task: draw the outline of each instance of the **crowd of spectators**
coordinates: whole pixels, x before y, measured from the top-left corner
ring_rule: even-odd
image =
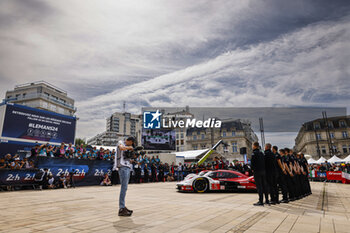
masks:
[[[350,164],[341,163],[333,164],[326,162],[322,164],[309,164],[309,169],[311,172],[314,171],[319,172],[336,171],[342,171],[346,173],[350,173]]]
[[[22,159],[20,157],[17,153],[13,156],[10,155],[12,154],[8,154],[1,158],[0,159],[0,168],[15,169],[22,169],[22,168],[26,169],[30,169],[34,168],[34,162],[26,157]]]
[[[43,156],[46,157],[69,158],[83,159],[94,160],[113,160],[116,152],[115,149],[111,151],[100,146],[100,150],[95,147],[85,146],[82,144],[77,146],[73,146],[70,142],[67,146],[64,142],[59,146],[55,146],[47,144],[37,145],[31,149],[31,157]]]

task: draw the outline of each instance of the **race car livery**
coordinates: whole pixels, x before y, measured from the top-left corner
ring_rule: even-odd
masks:
[[[256,190],[256,187],[254,179],[252,176],[250,177],[243,174],[237,171],[229,170],[216,170],[212,171],[203,171],[198,174],[190,174],[186,176],[184,180],[178,183],[176,187],[180,191],[196,192],[219,191],[232,191],[232,192],[240,190]]]

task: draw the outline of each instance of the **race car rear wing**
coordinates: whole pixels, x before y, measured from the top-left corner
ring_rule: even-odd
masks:
[[[210,150],[208,150],[198,162],[198,165],[201,165],[213,152],[222,142],[223,144],[223,140],[219,140]]]

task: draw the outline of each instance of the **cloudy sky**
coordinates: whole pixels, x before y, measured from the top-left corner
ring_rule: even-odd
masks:
[[[0,0],[0,93],[4,98],[6,90],[11,89],[17,84],[45,80],[68,91],[69,95],[76,100],[78,123],[77,136],[88,138],[104,130],[106,117],[116,111],[122,110],[122,102],[127,101],[127,110],[139,114],[141,107],[156,106],[266,107],[273,106],[326,106],[349,107],[350,93],[350,1],[326,0],[284,0],[207,1],[133,0],[120,1],[110,0],[101,1],[95,0],[44,1],[36,0]]]

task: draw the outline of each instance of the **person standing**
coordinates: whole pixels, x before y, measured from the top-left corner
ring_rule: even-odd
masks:
[[[279,151],[282,157],[282,161],[284,165],[286,173],[285,178],[288,190],[288,195],[289,201],[295,201],[295,189],[293,186],[293,180],[292,182],[293,176],[294,176],[293,171],[291,168],[291,163],[288,156],[289,149],[287,148],[284,149]],[[286,150],[287,149],[288,149],[288,151]]]
[[[264,152],[265,156],[265,160],[266,180],[267,184],[269,195],[270,193],[270,203],[274,205],[278,203],[278,196],[277,179],[277,175],[276,158],[271,149],[272,145],[268,142],[265,146],[265,150]]]
[[[160,182],[164,182],[164,166],[162,162],[160,162],[159,166],[158,170],[159,168],[159,177],[158,181]]]
[[[177,168],[178,175],[177,177],[178,179],[176,180],[181,181],[183,180],[183,168],[182,163],[179,163],[178,167]]]
[[[264,205],[263,200],[265,194],[266,205],[267,204],[269,204],[268,195],[266,184],[265,175],[266,177],[265,166],[265,160],[264,155],[259,149],[259,144],[258,142],[254,142],[252,146],[253,151],[251,161],[251,167],[253,171],[254,177],[254,178],[259,196],[259,201],[253,205],[257,206],[262,206]]]
[[[119,202],[119,211],[118,215],[121,216],[131,216],[133,212],[133,211],[126,208],[125,203],[125,198],[129,181],[130,177],[131,168],[132,168],[131,160],[132,160],[131,156],[129,156],[130,152],[133,151],[135,140],[133,137],[130,137],[125,140],[125,142],[121,141],[118,141],[116,158],[114,162],[114,167],[117,167],[121,185],[120,191]]]
[[[283,164],[281,155],[278,152],[278,148],[277,146],[273,146],[272,152],[275,154],[277,167],[278,174],[277,175],[277,182],[282,191],[282,203],[288,203],[288,191],[286,182],[285,177],[286,174],[287,176],[287,173]]]

